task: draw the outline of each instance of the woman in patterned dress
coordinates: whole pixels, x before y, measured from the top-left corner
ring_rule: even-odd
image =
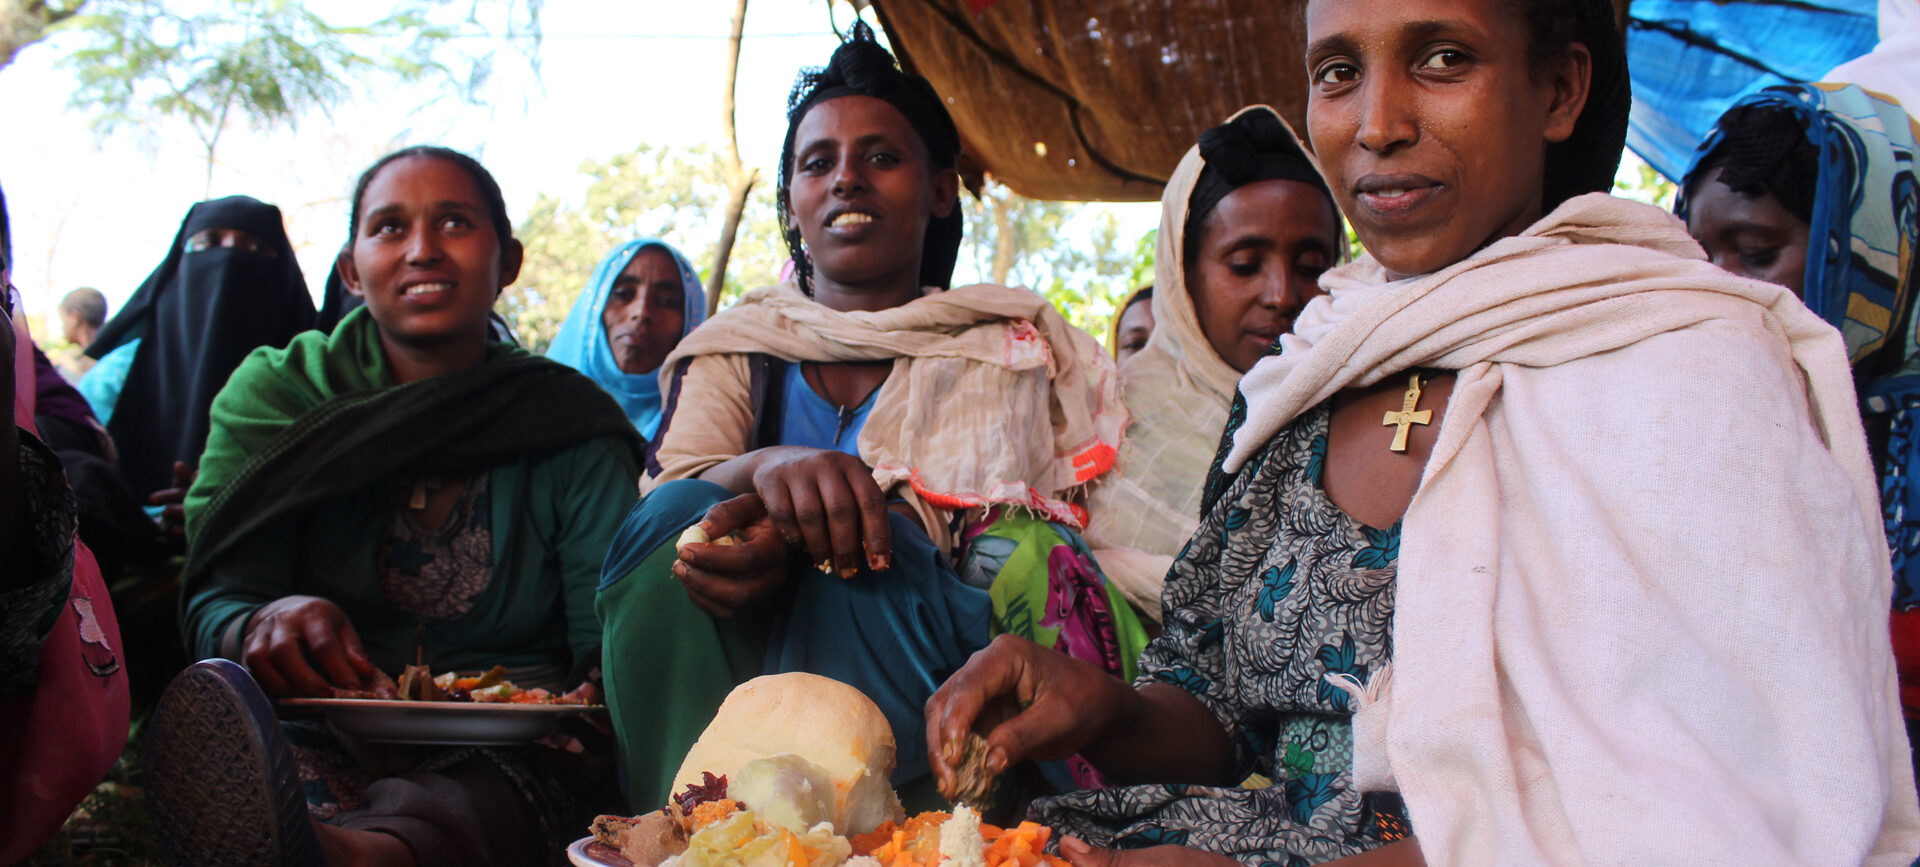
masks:
[[[1607,196],[1623,142],[1629,101],[1623,43],[1606,0],[1307,0],[1308,130],[1332,190],[1370,254],[1327,273],[1290,333],[1242,379],[1201,504],[1201,522],[1166,581],[1163,634],[1144,654],[1132,689],[1010,637],[979,653],[928,702],[928,744],[937,779],[951,792],[968,730],[987,736],[986,770],[1076,752],[1119,786],[1036,802],[1034,817],[1066,832],[1059,851],[1079,867],[1144,864],[1909,863],[1920,846],[1920,824],[1882,614],[1889,585],[1869,466],[1838,336],[1780,288],[1719,273],[1668,214]]]

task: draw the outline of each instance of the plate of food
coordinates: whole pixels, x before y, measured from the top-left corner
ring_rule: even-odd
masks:
[[[397,681],[380,671],[362,690],[336,690],[333,698],[283,698],[282,707],[322,712],[333,726],[346,735],[372,742],[458,746],[514,745],[528,743],[547,735],[564,716],[604,710],[590,686],[560,695],[541,689],[523,689],[510,683],[502,666],[476,676],[447,672],[435,677],[425,666],[409,666]]]
[[[1051,830],[1029,821],[1008,829],[985,824],[965,799],[951,811],[930,811],[908,818],[888,781],[895,765],[896,747],[885,715],[857,689],[817,675],[791,673],[757,678],[735,689],[686,757],[673,783],[675,794],[662,809],[634,816],[600,815],[585,836],[566,851],[576,867],[978,867],[1067,867],[1066,861],[1045,852]],[[963,787],[963,798],[983,795],[991,786]]]

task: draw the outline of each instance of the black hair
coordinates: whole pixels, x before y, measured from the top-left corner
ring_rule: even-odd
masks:
[[[788,121],[778,173],[777,204],[785,225],[784,234],[802,292],[812,295],[812,269],[799,228],[786,218],[791,210],[789,190],[793,175],[797,129],[809,110],[820,103],[840,96],[861,95],[882,99],[901,113],[923,141],[935,172],[955,169],[961,152],[960,136],[940,96],[926,79],[901,71],[892,55],[878,44],[870,27],[863,21],[856,21],[846,41],[836,49],[825,67],[802,71],[788,97]],[[965,222],[958,206],[946,217],[930,219],[922,252],[919,284],[949,288]]]
[[[1566,57],[1572,43],[1585,44],[1591,57],[1591,80],[1587,101],[1568,140],[1548,144],[1543,182],[1543,212],[1550,212],[1569,198],[1586,193],[1611,191],[1626,139],[1631,97],[1624,40],[1611,0],[1507,0],[1524,17],[1527,28],[1529,67],[1537,77],[1549,72]]]
[[[57,309],[63,312],[71,312],[87,324],[95,328],[102,327],[106,319],[107,303],[103,294],[96,289],[89,287],[80,287],[69,292],[59,303]]]
[[[1723,114],[1716,125],[1723,137],[1692,173],[1692,186],[1697,187],[1715,167],[1723,169],[1718,181],[1736,192],[1752,195],[1771,195],[1789,212],[1810,225],[1819,182],[1820,152],[1808,137],[1806,123],[1790,109],[1773,105],[1736,105]]]
[[[1154,289],[1154,285],[1149,283],[1134,293],[1132,297],[1128,300],[1122,310],[1129,309],[1135,304],[1145,301],[1150,301],[1153,296]]]
[[[463,170],[473,181],[480,191],[503,257],[512,239],[512,227],[508,218],[503,195],[497,182],[488,170],[472,157],[453,149],[437,146],[420,145],[402,149],[382,157],[360,175],[354,190],[350,214],[349,249],[361,223],[363,198],[372,180],[389,164],[402,159],[418,157],[443,160],[452,163]]]
[[[1340,216],[1328,184],[1278,116],[1268,109],[1248,109],[1226,123],[1204,130],[1198,138],[1198,148],[1203,164],[1188,199],[1188,210],[1182,234],[1182,260],[1190,265],[1198,256],[1204,221],[1225,197],[1241,187],[1268,180],[1289,180],[1307,184],[1320,192],[1337,228]]]

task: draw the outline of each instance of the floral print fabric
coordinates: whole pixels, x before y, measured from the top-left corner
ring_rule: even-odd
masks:
[[[399,609],[431,621],[451,620],[469,612],[480,593],[490,584],[493,571],[493,550],[491,523],[490,473],[474,474],[441,526],[433,531],[421,527],[408,509],[396,509],[379,555],[381,581],[385,594]]]
[[[1108,582],[1081,536],[1069,527],[1042,519],[1024,510],[996,506],[963,530],[959,575],[969,585],[988,590],[992,603],[992,635],[1014,634],[1100,667],[1119,679],[1131,680],[1136,674],[1135,662],[1147,639],[1136,613]],[[1088,763],[1076,756],[1067,761],[1063,770],[1046,762],[1042,770],[1062,788],[1093,789],[1105,783]]]
[[[1207,706],[1231,738],[1240,774],[1271,780],[1271,786],[1231,788],[1184,785],[1133,786],[1075,793],[1034,803],[1034,819],[1099,845],[1132,848],[1174,843],[1219,853],[1258,867],[1311,864],[1364,851],[1409,834],[1403,808],[1391,793],[1362,794],[1353,788],[1351,710],[1347,694],[1328,681],[1328,675],[1349,675],[1362,683],[1388,663],[1400,527],[1367,528],[1338,510],[1319,488],[1326,453],[1328,410],[1322,405],[1284,429],[1220,490],[1168,577],[1164,596],[1165,631],[1140,657],[1140,682],[1166,682],[1186,690]]]

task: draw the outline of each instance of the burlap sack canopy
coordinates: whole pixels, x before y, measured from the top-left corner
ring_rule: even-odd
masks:
[[[947,100],[964,142],[963,174],[975,189],[982,171],[1025,197],[1052,200],[1157,201],[1164,182],[1200,132],[1252,102],[1272,105],[1304,135],[1305,73],[1300,0],[871,0],[891,44],[907,69],[927,77]]]

